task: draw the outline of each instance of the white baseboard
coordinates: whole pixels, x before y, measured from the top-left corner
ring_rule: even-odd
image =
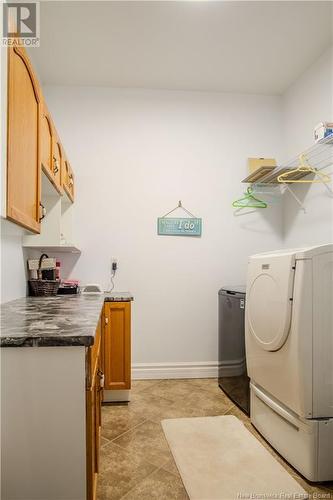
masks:
[[[223,361],[220,362],[220,377],[232,377],[239,376],[245,373],[246,373],[246,362],[245,357],[243,358],[233,360]]]
[[[176,362],[174,363],[138,363],[132,365],[132,379],[169,379],[192,378],[214,378],[218,376],[218,362]]]

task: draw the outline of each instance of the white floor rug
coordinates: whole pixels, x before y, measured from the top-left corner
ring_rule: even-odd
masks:
[[[238,418],[231,416],[220,416],[221,417],[186,418],[162,420],[162,426],[183,481],[184,485],[191,500],[274,499],[288,499],[292,500],[309,498],[307,493],[251,433]]]

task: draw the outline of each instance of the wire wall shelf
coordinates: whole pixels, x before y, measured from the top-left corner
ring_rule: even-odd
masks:
[[[278,179],[281,175],[291,171],[296,170],[300,163],[300,156],[298,156],[293,159],[277,167],[263,166],[242,180],[243,183],[259,184],[260,185],[272,184],[281,185]],[[333,166],[333,134],[320,141],[303,152],[302,155],[310,166],[318,171],[320,171]],[[288,176],[289,180],[296,181],[310,174],[309,172],[297,171]]]

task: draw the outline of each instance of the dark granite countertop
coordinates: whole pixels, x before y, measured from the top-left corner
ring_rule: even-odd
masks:
[[[114,301],[119,302],[126,301],[124,302],[132,301],[134,300],[133,295],[129,292],[105,292],[104,294],[104,298],[105,302],[109,302]]]
[[[15,300],[1,305],[1,323],[0,346],[5,347],[88,346],[94,343],[96,329],[104,301],[129,301],[133,300],[132,294],[114,292],[97,295],[82,294],[82,295],[46,297],[27,297]]]

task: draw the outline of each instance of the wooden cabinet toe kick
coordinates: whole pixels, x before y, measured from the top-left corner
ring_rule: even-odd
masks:
[[[103,404],[107,403],[120,402],[128,402],[130,401],[130,397],[131,391],[129,390],[104,390],[103,393]]]

